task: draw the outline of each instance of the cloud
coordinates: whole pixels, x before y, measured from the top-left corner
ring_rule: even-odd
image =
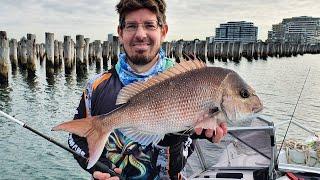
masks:
[[[105,40],[108,33],[116,33],[116,28],[118,21],[118,16],[115,10],[115,6],[118,0],[50,0],[0,0],[0,26],[1,30],[6,30],[9,36],[19,39],[29,33],[35,33],[39,42],[44,42],[44,32],[54,32],[57,39],[62,40],[64,35],[70,35],[75,39],[76,34],[82,34],[93,39]],[[271,25],[281,22],[283,18],[306,15],[307,16],[320,17],[320,4],[315,0],[306,0],[302,1],[298,0],[249,0],[245,1],[235,0],[227,0],[223,1],[211,0],[167,0],[167,19],[169,26],[168,40],[181,39],[193,39],[197,38],[204,39],[205,37],[214,35],[216,29],[221,23],[225,23],[229,21],[239,21],[243,20],[252,22],[259,28],[258,33],[260,39],[266,39],[268,30],[271,30]]]

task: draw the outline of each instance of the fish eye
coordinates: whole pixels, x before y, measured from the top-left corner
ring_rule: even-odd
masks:
[[[250,95],[248,90],[246,89],[241,89],[240,92],[240,96],[243,98],[248,98]]]

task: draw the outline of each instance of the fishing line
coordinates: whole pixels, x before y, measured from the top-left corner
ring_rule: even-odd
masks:
[[[0,110],[0,115],[1,115],[12,121],[13,121],[25,128],[34,133],[49,141],[67,151],[78,157],[79,157],[87,161],[88,163],[88,158],[85,157],[78,154],[78,153],[62,144],[50,137],[41,133],[38,131],[32,128],[23,122],[11,116]],[[112,176],[118,176],[121,180],[125,180],[124,179],[121,175],[118,174],[114,171],[104,164],[98,161],[95,165],[99,170],[100,171],[107,173],[108,173]]]
[[[310,72],[311,67],[309,67],[309,69],[303,85],[301,90],[297,101],[295,105],[294,110],[291,116],[288,127],[287,128],[283,139],[278,153],[277,155],[276,162],[278,162],[279,155],[283,146],[285,140],[288,132],[288,130],[290,126],[294,115],[298,104],[302,94],[304,88],[308,77]]]

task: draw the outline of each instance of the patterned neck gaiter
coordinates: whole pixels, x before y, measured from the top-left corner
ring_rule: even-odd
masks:
[[[159,59],[153,67],[146,72],[142,73],[138,73],[134,72],[134,71],[127,62],[126,54],[125,53],[121,53],[119,56],[119,59],[115,67],[116,71],[120,78],[120,80],[125,86],[131,83],[139,81],[144,81],[153,76],[159,74],[157,73],[162,72],[168,68],[167,62],[167,58],[165,58],[164,50],[160,49],[159,54]]]

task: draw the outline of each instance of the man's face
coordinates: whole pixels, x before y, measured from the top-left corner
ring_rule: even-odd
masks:
[[[157,19],[156,15],[148,9],[138,9],[140,10],[133,11],[127,14],[125,18],[125,26],[122,30],[119,26],[118,28],[118,32],[120,40],[123,45],[125,51],[129,60],[134,64],[139,65],[144,65],[156,59],[161,45],[167,33],[168,28],[166,24],[158,27]],[[157,28],[155,29],[149,28],[156,24]],[[138,28],[131,28],[136,27]]]

